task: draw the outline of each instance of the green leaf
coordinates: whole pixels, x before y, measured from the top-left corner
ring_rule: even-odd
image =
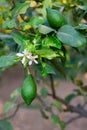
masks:
[[[62,111],[62,103],[60,101],[56,101],[55,104],[56,108],[60,111]]]
[[[82,96],[83,95],[80,89],[74,89],[74,91],[75,91],[77,96]]]
[[[79,25],[75,27],[75,29],[80,30],[87,30],[87,25],[85,24],[79,24]]]
[[[87,92],[87,85],[82,87],[81,86],[81,90],[85,92]]]
[[[38,12],[42,14],[45,19],[46,17],[46,8],[51,7],[52,7],[52,0],[47,1],[49,0],[41,0],[43,1],[42,5],[43,3],[43,7],[37,9],[40,11]]]
[[[30,7],[30,2],[28,1],[24,3],[22,3],[16,4],[16,6],[12,12],[13,16],[14,17],[15,17],[19,14],[25,14],[27,9]]]
[[[46,65],[46,70],[47,74],[56,74],[53,67],[51,65],[47,64]]]
[[[4,21],[2,27],[3,25],[3,28],[7,29],[11,29],[15,27],[16,25],[15,19],[13,19],[9,21]]]
[[[52,114],[51,117],[52,121],[55,125],[58,124],[59,124],[60,120],[58,116],[54,114]]]
[[[44,19],[41,17],[35,16],[31,18],[29,22],[30,25],[35,28],[39,26],[39,25],[44,23]]]
[[[38,29],[39,29],[39,32],[43,34],[47,34],[55,30],[49,27],[44,25],[40,25]]]
[[[48,90],[44,87],[43,86],[40,90],[41,95],[44,99],[45,98],[48,96]]]
[[[0,121],[0,130],[13,130],[13,127],[11,123],[7,121],[3,120],[4,121]]]
[[[76,95],[74,94],[69,94],[69,95],[65,97],[65,100],[69,103],[72,99],[76,97]]]
[[[50,65],[43,62],[42,65],[43,66],[42,75],[44,77],[48,75],[46,74],[55,74],[54,68]]]
[[[16,55],[13,53],[11,53],[11,54],[3,56],[0,57],[0,68],[3,68],[8,67],[14,64],[15,63],[17,62],[15,61]]]
[[[8,112],[10,109],[14,108],[16,104],[11,102],[6,102],[4,106],[4,112]]]
[[[66,78],[66,74],[62,66],[63,65],[59,63],[58,64],[57,59],[54,59],[51,61],[54,66],[59,73],[65,78]]]
[[[50,49],[43,49],[41,50],[36,50],[36,54],[40,56],[41,57],[46,58],[50,60],[58,56],[55,51],[54,51]]]
[[[76,85],[81,87],[82,85],[83,87],[83,81],[81,79],[75,78],[74,77],[74,82]]]
[[[61,130],[65,130],[66,124],[64,121],[60,121],[59,125],[60,125]]]
[[[10,97],[12,101],[16,101],[19,96],[21,95],[21,88],[19,88],[15,89],[11,94]]]
[[[64,130],[66,126],[65,122],[60,120],[60,118],[56,115],[52,113],[51,116],[52,121],[56,126],[57,124],[60,125],[61,130]]]
[[[87,5],[81,6],[83,5],[78,5],[78,9],[79,8],[83,10],[86,10],[87,12]]]
[[[59,40],[59,39],[54,36],[48,36],[50,37],[45,37],[47,38],[43,39],[42,44],[42,46],[50,47],[54,47],[58,49],[61,49],[61,44]]]
[[[58,38],[63,44],[68,45],[74,47],[79,47],[85,45],[86,45],[86,40],[84,36],[75,30],[72,26],[66,25],[62,26],[58,31],[57,36]]]
[[[0,38],[3,39],[10,39],[12,37],[8,34],[6,34],[0,33]]]
[[[27,40],[25,36],[18,32],[12,32],[11,35],[13,39],[17,44],[21,45],[25,45],[26,44],[26,40]]]

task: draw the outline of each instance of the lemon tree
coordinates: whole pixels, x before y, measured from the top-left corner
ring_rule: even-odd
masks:
[[[7,112],[14,107],[19,108],[21,104],[17,104],[16,100],[21,96],[22,97],[22,106],[24,103],[28,107],[35,108],[39,109],[43,118],[48,119],[52,119],[52,121],[55,125],[59,125],[61,130],[64,130],[67,125],[76,119],[83,117],[87,118],[87,112],[86,108],[87,102],[87,87],[82,80],[78,75],[82,74],[82,77],[87,77],[87,35],[87,1],[77,0],[35,0],[1,0],[0,3],[0,75],[8,68],[16,66],[21,63],[25,74],[24,76],[24,80],[22,84],[18,89],[14,90],[10,96],[11,98],[11,102],[7,102],[4,106],[4,111]],[[57,79],[60,79],[60,83],[64,79],[69,79],[73,84],[77,86],[72,92],[68,94],[63,98],[57,94],[55,88],[59,83]],[[61,112],[66,112],[77,113],[78,117],[71,118],[67,121],[60,118],[59,113],[63,113]],[[0,128],[6,129],[4,124],[6,124],[7,128],[13,130],[13,128],[8,121],[4,121],[3,118],[0,122]],[[80,95],[83,99],[83,105],[78,103],[74,105],[71,101],[75,98],[80,97]],[[40,82],[44,82],[43,86],[38,87]],[[49,96],[53,98],[53,101],[49,100]],[[9,117],[5,117],[5,119],[9,119]]]

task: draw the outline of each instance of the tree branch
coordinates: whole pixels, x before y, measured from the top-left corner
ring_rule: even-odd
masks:
[[[50,83],[52,84],[50,84],[52,92],[52,95],[54,99],[56,95],[56,94],[54,86],[54,82],[52,74],[50,74]]]
[[[63,99],[57,96],[53,97],[52,94],[47,94],[52,97],[56,100],[58,100],[63,104],[66,106],[66,111],[71,112],[77,113],[81,115],[82,116],[87,118],[87,110],[86,110],[80,105],[81,106],[77,106],[79,105],[75,106],[69,104]]]
[[[6,114],[4,114],[0,117],[0,121],[10,119],[14,117],[18,111],[21,106],[25,104],[24,102],[19,103],[21,104],[17,104],[15,111],[11,114],[10,115]]]
[[[67,121],[66,122],[67,125],[78,119],[82,117],[83,116],[79,115],[77,116],[76,116],[72,118]]]
[[[51,85],[52,94],[47,94],[52,97],[56,100],[58,100],[63,104],[66,106],[66,111],[71,112],[78,113],[79,115],[87,118],[87,110],[83,109],[85,108],[80,105],[78,106],[79,105],[75,106],[71,105],[63,99],[58,96],[56,96],[55,88],[54,87],[54,83],[52,75],[50,75],[50,79]]]

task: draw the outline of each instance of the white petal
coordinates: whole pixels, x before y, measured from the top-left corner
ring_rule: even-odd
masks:
[[[23,57],[23,55],[24,54],[20,53],[15,54],[20,57]]]
[[[31,56],[29,55],[25,57],[29,58],[27,59],[31,59]]]
[[[38,61],[34,60],[35,63],[38,64]]]
[[[21,61],[22,61],[22,64],[24,64],[26,58],[24,56]]]
[[[38,55],[37,55],[35,56],[34,57],[34,58],[38,58]]]
[[[30,60],[28,64],[31,65],[32,65],[32,61]]]

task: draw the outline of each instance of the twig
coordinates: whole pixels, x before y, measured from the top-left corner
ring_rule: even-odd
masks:
[[[55,99],[61,101],[64,105],[68,106],[68,103],[63,99],[57,96],[56,95],[54,84],[54,82],[52,74],[50,74],[50,84],[51,82],[50,86],[52,91],[52,94],[48,94],[48,95],[53,97]]]
[[[22,103],[18,104],[17,105],[15,111],[11,114],[9,115],[5,114],[1,116],[0,121],[10,119],[14,117],[18,111],[21,106],[25,104],[23,101]]]
[[[83,116],[80,115],[76,116],[70,119],[66,122],[67,125],[78,119],[82,117]]]
[[[85,108],[80,105],[79,107],[78,105],[76,106],[71,105],[68,103],[63,99],[58,96],[57,97],[55,91],[54,87],[54,83],[52,75],[50,75],[50,79],[51,85],[52,94],[47,94],[50,96],[51,96],[56,100],[58,100],[66,106],[67,110],[65,111],[72,112],[76,113],[81,114],[79,115],[87,118],[87,110],[83,109]]]
[[[54,83],[52,74],[50,74],[50,83],[52,84],[50,84],[52,92],[52,95],[54,99],[56,95],[56,94],[54,86]]]
[[[68,106],[68,103],[63,99],[55,95],[54,97],[52,96],[53,95],[49,93],[47,94],[55,99],[55,100],[59,100],[60,102],[66,106]]]
[[[65,111],[77,113],[81,115],[82,116],[87,118],[87,110],[83,109],[85,108],[81,106],[74,106],[69,104],[63,99],[57,96],[53,97],[55,100],[58,100],[65,105],[66,105],[67,110]],[[50,96],[52,96],[52,94],[47,94]]]

